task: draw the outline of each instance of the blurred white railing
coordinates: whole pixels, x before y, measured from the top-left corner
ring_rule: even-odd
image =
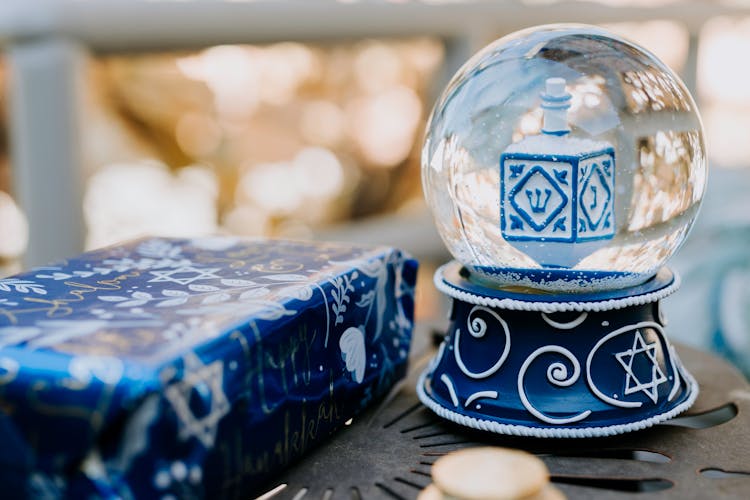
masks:
[[[81,68],[90,53],[150,52],[194,48],[230,43],[257,43],[290,40],[312,41],[429,35],[445,39],[448,51],[442,81],[436,82],[436,89],[475,50],[495,36],[528,26],[556,22],[602,23],[662,19],[675,20],[687,28],[691,36],[684,77],[689,87],[694,87],[697,39],[704,21],[716,16],[748,15],[750,2],[706,0],[602,0],[595,2],[540,0],[481,0],[363,1],[299,0],[293,1],[191,0],[1,0],[0,5],[0,37],[10,68],[9,82],[11,149],[15,193],[30,222],[30,241],[25,264],[36,265],[81,251],[85,232],[81,209],[83,185],[82,175],[80,105],[85,88]]]

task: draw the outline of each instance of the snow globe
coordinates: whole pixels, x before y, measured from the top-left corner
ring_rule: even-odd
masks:
[[[453,299],[448,334],[419,380],[417,391],[422,402],[442,417],[467,426],[497,433],[542,437],[596,437],[643,429],[686,410],[694,401],[699,389],[664,333],[666,324],[659,301],[677,289],[680,279],[664,264],[684,240],[696,216],[705,190],[707,169],[701,120],[694,101],[680,78],[648,51],[601,28],[578,25],[549,25],[526,30],[504,37],[481,50],[458,71],[437,101],[429,122],[422,154],[422,179],[425,196],[442,239],[455,258],[435,273],[435,286]]]

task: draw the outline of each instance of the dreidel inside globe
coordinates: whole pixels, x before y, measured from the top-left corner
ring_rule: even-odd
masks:
[[[522,31],[494,42],[469,60],[448,85],[431,114],[422,155],[422,176],[425,196],[443,241],[456,259],[439,268],[434,284],[453,299],[448,335],[418,383],[419,398],[439,415],[467,426],[498,433],[544,437],[595,437],[633,431],[654,425],[691,407],[699,390],[665,333],[666,321],[660,311],[660,300],[677,289],[679,279],[664,263],[683,242],[697,214],[705,188],[707,172],[702,127],[697,108],[686,87],[672,71],[647,51],[598,27],[554,24]]]
[[[565,79],[556,77],[546,79],[546,91],[542,93],[543,126],[541,134],[529,136],[508,146],[500,156],[500,225],[503,239],[544,267],[572,268],[583,258],[606,244],[615,234],[613,201],[615,170],[615,151],[608,142],[571,137],[567,114],[572,96],[565,89]]]

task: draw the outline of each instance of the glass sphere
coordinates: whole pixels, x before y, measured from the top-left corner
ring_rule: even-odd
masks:
[[[680,79],[651,53],[601,28],[576,25],[549,25],[522,31],[496,41],[472,57],[454,76],[436,104],[429,121],[422,154],[422,179],[424,192],[441,237],[454,257],[465,265],[472,278],[494,287],[520,286],[552,291],[581,292],[616,289],[643,283],[653,276],[684,240],[696,216],[705,189],[707,172],[703,131],[696,104]]]

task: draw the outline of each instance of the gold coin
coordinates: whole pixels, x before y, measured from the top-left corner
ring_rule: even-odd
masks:
[[[418,494],[417,500],[443,500],[443,495],[442,493],[435,484],[431,483]]]
[[[435,484],[444,495],[469,500],[500,500],[521,499],[538,494],[549,481],[548,471],[544,463],[538,457],[522,451],[496,447],[478,447],[452,452],[436,461],[432,468],[432,477]]]

